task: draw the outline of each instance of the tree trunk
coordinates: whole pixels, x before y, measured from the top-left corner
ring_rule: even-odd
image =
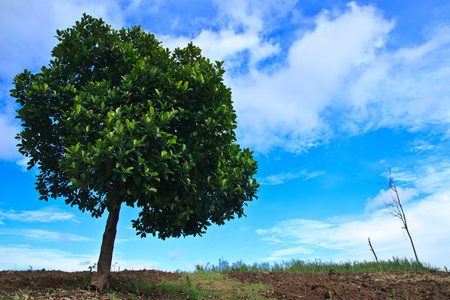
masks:
[[[112,260],[114,245],[116,234],[116,230],[119,218],[120,206],[119,207],[109,212],[105,230],[103,237],[100,254],[97,266],[97,274],[92,278],[90,287],[101,291],[110,288],[110,272]]]

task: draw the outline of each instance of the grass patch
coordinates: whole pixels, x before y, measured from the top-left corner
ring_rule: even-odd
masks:
[[[305,262],[301,260],[295,260],[284,262],[280,264],[276,263],[272,265],[265,263],[249,265],[240,261],[230,264],[223,259],[219,259],[219,264],[203,266],[197,265],[197,271],[204,271],[224,273],[227,272],[284,272],[307,273],[318,273],[331,272],[334,274],[337,272],[376,272],[387,271],[410,272],[420,272],[424,271],[431,272],[436,272],[439,268],[432,267],[428,264],[418,263],[415,260],[401,259],[394,257],[386,261],[372,262],[362,261],[364,262],[341,262],[337,263],[333,262],[326,262],[319,260]]]
[[[202,270],[193,273],[182,273],[181,278],[177,281],[168,281],[158,285],[158,289],[171,293],[188,297],[191,299],[218,298],[223,299],[263,299],[262,293],[272,289],[262,284],[245,284],[237,282],[226,277],[222,274],[218,272],[213,272]]]
[[[174,297],[181,297],[189,299],[204,299],[208,298],[217,299],[264,299],[262,294],[273,289],[262,284],[244,284],[228,278],[221,273],[217,272],[203,271],[198,271],[193,273],[189,273],[183,272],[177,281],[164,281],[160,283],[148,283],[142,278],[136,279],[122,286],[122,292],[126,292],[135,296],[149,298],[156,294],[173,294]]]

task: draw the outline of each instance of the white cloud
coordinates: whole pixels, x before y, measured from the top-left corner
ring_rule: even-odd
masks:
[[[36,2],[31,2],[24,0],[6,0],[2,4],[2,8],[0,20],[0,26],[3,30],[0,36],[0,44],[2,44],[0,55],[0,65],[2,65],[0,73],[0,78],[11,80],[13,76],[27,68],[35,71],[43,65],[47,65],[49,61],[52,48],[57,42],[55,37],[57,29],[65,29],[74,25],[76,20],[80,20],[83,13],[85,12],[99,18],[102,17],[107,23],[120,28],[124,23],[124,17],[121,13],[120,5],[113,1],[108,1],[104,0],[92,2],[87,0],[75,1],[55,1],[47,0]]]
[[[23,211],[17,212],[13,210],[8,211],[4,211],[0,210],[0,220],[7,220],[23,222],[41,222],[43,223],[59,221],[71,221],[76,222],[75,216],[71,213],[66,212],[55,207],[51,207],[49,208],[45,208],[40,210],[30,211]]]
[[[0,113],[0,134],[1,138],[0,147],[0,160],[13,161],[20,159],[21,157],[16,146],[18,142],[15,137],[20,130],[20,127],[16,125],[12,116]]]
[[[55,249],[42,249],[37,248],[17,245],[0,245],[0,256],[3,258],[0,262],[0,269],[5,270],[20,270],[29,269],[30,265],[34,269],[60,270],[71,271],[76,271],[87,270],[86,261],[95,261],[95,257],[90,255],[75,255],[69,252],[62,251]]]
[[[70,252],[62,251],[55,249],[29,247],[25,245],[0,245],[0,256],[2,259],[0,262],[0,270],[25,270],[30,268],[30,266],[34,269],[40,269],[70,271],[83,271],[88,270],[88,266],[97,263],[98,259],[98,254],[84,254],[76,255]],[[159,264],[158,262],[146,260],[124,260],[114,255],[112,269],[113,271],[126,269],[131,270],[136,270],[145,268],[150,269],[156,268]]]
[[[320,176],[325,174],[326,173],[322,171],[308,172],[308,170],[301,170],[303,171],[291,173],[293,172],[275,174],[277,175],[271,175],[267,177],[258,180],[258,182],[262,185],[279,185],[285,183],[286,181],[293,180],[299,178],[303,178],[304,181]]]
[[[390,215],[388,210],[378,208],[385,202],[392,201],[390,190],[381,190],[375,197],[367,199],[366,213],[347,216],[338,216],[324,221],[320,220],[294,219],[281,222],[271,228],[265,229],[259,229],[255,232],[274,249],[267,257],[260,260],[284,260],[292,258],[306,260],[313,260],[317,258],[334,261],[372,260],[373,257],[367,242],[369,236],[378,258],[386,260],[394,256],[413,258],[413,253],[402,223],[399,219]],[[437,157],[431,157],[425,162],[418,164],[414,170],[406,171],[399,169],[392,169],[392,175],[398,190],[411,234],[420,260],[439,267],[450,266],[450,261],[445,249],[450,248],[450,242],[446,237],[450,235],[450,220],[447,215],[450,210],[450,163]],[[399,185],[413,186],[415,188],[403,188]]]
[[[274,251],[270,254],[270,258],[284,259],[288,257],[309,260],[319,257],[324,260],[341,261],[352,260],[373,260],[367,241],[369,236],[378,258],[386,260],[394,256],[413,258],[411,247],[402,228],[401,221],[387,214],[382,210],[370,213],[351,217],[345,216],[335,218],[326,222],[311,220],[299,219],[284,221],[269,229],[260,229],[256,232],[261,235],[262,239],[273,244]],[[450,235],[450,219],[446,216],[450,208],[450,192],[438,194],[404,205],[408,225],[420,260],[441,267],[450,265],[450,261],[445,250],[450,247],[450,243],[446,237]]]
[[[373,7],[360,7],[352,2],[346,11],[334,13],[325,10],[316,19],[315,28],[301,36],[290,48],[288,58],[288,67],[270,75],[254,72],[250,80],[237,79],[233,82],[234,97],[239,118],[238,123],[241,127],[240,136],[244,144],[250,144],[260,151],[267,151],[273,148],[279,147],[296,152],[304,151],[332,137],[333,133],[325,110],[331,106],[338,105],[337,101],[343,97],[342,93],[348,81],[362,68],[377,59],[377,54],[383,47],[390,31],[393,27],[393,23],[383,19]]]
[[[16,146],[18,142],[15,138],[20,130],[20,122],[15,119],[16,112],[15,111],[16,107],[13,101],[9,96],[9,90],[13,88],[12,84],[12,78],[10,82],[2,82],[2,78],[0,76],[0,160],[13,161],[20,159],[21,157]]]
[[[395,196],[393,191],[389,190],[380,190],[379,194],[373,198],[368,198],[365,208],[366,212],[367,212],[385,205],[383,204],[392,203],[393,199],[391,198]],[[415,197],[419,195],[419,190],[412,188],[408,188],[404,189],[400,187],[397,187],[397,191],[399,195],[402,205],[406,203]]]
[[[4,229],[0,229],[0,235],[10,235],[20,237],[26,239],[32,240],[36,240],[44,242],[61,241],[65,243],[75,242],[94,241],[90,238],[68,233],[63,233],[44,230],[36,229],[26,229],[16,230]]]
[[[446,157],[438,155],[439,156],[431,156],[417,165],[411,170],[406,170],[400,169],[392,170],[395,182],[396,182],[397,186],[399,182],[403,182],[407,184],[412,184],[422,193],[431,194],[444,193],[450,190],[450,163]]]
[[[450,131],[450,88],[446,80],[450,75],[450,27],[442,23],[424,37],[424,43],[397,49],[390,48],[389,40],[391,32],[395,30],[395,23],[383,17],[382,13],[371,6],[359,6],[352,2],[345,11],[324,11],[316,17],[314,29],[303,31],[290,47],[285,67],[266,75],[263,71],[253,70],[244,76],[231,78],[231,83],[238,119],[238,134],[240,142],[264,153],[277,148],[295,152],[302,152],[333,139],[338,133],[349,134],[359,134],[382,128],[405,128],[411,131],[423,130],[433,126],[441,132]]]
[[[450,40],[450,27],[441,26],[427,37],[427,41],[423,44],[415,47],[403,48],[393,51],[385,51],[363,69],[360,75],[349,88],[349,97],[352,108],[351,114],[345,116],[347,120],[347,126],[357,132],[376,129],[384,127],[403,127],[413,131],[423,130],[429,126],[443,126],[447,129],[450,122],[449,114],[450,108],[449,93],[450,89],[445,79],[450,76],[450,61],[448,61]]]
[[[171,35],[164,35],[160,37],[165,47],[172,49],[179,47],[185,47],[188,42],[193,41],[194,44],[202,49],[202,54],[211,59],[221,61],[225,60],[227,69],[236,67],[240,68],[244,64],[248,64],[248,69],[255,69],[257,63],[266,58],[276,55],[280,51],[279,44],[265,38],[268,28],[265,24],[265,14],[277,12],[282,14],[281,10],[291,6],[294,2],[281,5],[277,5],[277,1],[259,1],[253,2],[232,0],[234,1],[213,1],[218,7],[219,15],[215,16],[213,20],[209,20],[209,28],[213,23],[218,26],[220,30],[210,29],[204,29],[196,36],[181,36],[175,37]],[[249,55],[243,55],[245,51]]]
[[[413,152],[421,153],[427,151],[435,149],[437,146],[432,144],[428,141],[420,139],[415,139],[415,140],[408,144],[407,150]]]
[[[15,107],[12,100],[9,96],[9,91],[15,75],[27,69],[36,73],[41,67],[48,64],[51,57],[51,51],[57,42],[55,37],[57,29],[65,29],[74,25],[76,21],[81,19],[83,13],[85,12],[99,18],[101,17],[108,23],[119,29],[124,23],[124,18],[118,3],[104,0],[92,2],[87,0],[75,1],[56,1],[44,0],[39,2],[22,0],[4,0],[0,12],[0,26],[1,30],[0,39],[0,67],[0,107],[2,111],[0,115],[0,160],[15,161],[22,166],[26,165],[26,160],[17,152],[15,136],[20,130],[20,124],[15,118]]]
[[[172,48],[178,46],[183,47],[191,40],[203,49],[204,55],[215,60],[225,60],[227,69],[247,69],[243,76],[226,77],[233,89],[233,97],[238,115],[238,134],[240,142],[263,153],[278,148],[294,152],[301,152],[329,141],[339,132],[357,134],[383,127],[404,127],[410,130],[422,130],[428,126],[443,126],[442,131],[450,130],[450,89],[445,79],[450,76],[449,58],[450,28],[445,24],[438,24],[435,29],[427,32],[423,43],[398,49],[389,48],[390,33],[395,30],[395,23],[385,18],[380,11],[371,6],[360,6],[351,1],[344,10],[323,11],[314,18],[304,17],[295,5],[297,1],[242,1],[212,1],[217,9],[211,19],[199,21],[202,26],[191,36],[177,36],[169,33],[161,38],[165,46]],[[135,14],[136,10],[157,11],[160,1],[145,4],[139,0],[126,5],[113,1],[41,1],[37,4],[25,4],[24,0],[17,1],[7,0],[0,20],[2,28],[13,28],[1,36],[0,44],[7,45],[0,50],[0,78],[11,81],[13,75],[27,68],[36,71],[40,66],[48,63],[50,52],[57,40],[53,38],[56,29],[70,27],[85,12],[104,19],[115,28],[124,27],[125,19]],[[0,150],[0,159],[16,160],[20,158],[15,151],[13,135],[19,131],[12,115],[0,115],[0,135],[5,142]],[[289,36],[287,43],[277,33],[280,23],[298,26],[298,32]],[[271,65],[266,63],[262,71],[257,63],[269,58],[278,62]],[[288,48],[286,61],[280,63],[280,53]],[[271,70],[269,75],[263,70]]]

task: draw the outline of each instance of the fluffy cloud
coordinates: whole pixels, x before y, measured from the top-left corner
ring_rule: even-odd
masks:
[[[367,65],[353,84],[348,86],[350,103],[352,110],[347,116],[346,126],[360,132],[385,127],[391,128],[396,127],[401,127],[414,131],[422,130],[432,126],[446,130],[450,122],[448,115],[450,110],[449,95],[450,89],[444,80],[450,76],[449,46],[450,42],[450,28],[445,26],[434,30],[428,35],[425,43],[415,47],[401,48],[394,51],[387,51],[377,56],[376,60]]]
[[[245,144],[251,144],[261,151],[268,150],[274,147],[281,147],[294,152],[300,152],[328,139],[332,136],[333,130],[327,116],[328,107],[336,105],[348,81],[364,67],[377,59],[377,54],[383,49],[389,33],[393,29],[394,23],[384,19],[371,7],[360,7],[352,2],[344,12],[333,12],[325,11],[317,16],[314,29],[305,33],[290,47],[287,61],[289,66],[269,75],[254,71],[251,79],[234,83],[234,94],[241,128],[240,135]]]
[[[299,258],[303,260],[312,260],[316,258],[335,261],[358,260],[372,260],[372,255],[366,241],[370,237],[378,258],[387,260],[393,256],[404,257],[414,257],[410,245],[402,228],[401,221],[387,214],[383,211],[375,211],[376,212],[361,215],[336,217],[325,222],[312,220],[298,219],[284,221],[271,228],[256,230],[259,235],[275,249],[269,258],[281,260],[293,258]],[[439,250],[450,246],[446,238],[450,233],[450,221],[446,215],[450,208],[450,193],[444,193],[435,195],[404,205],[409,228],[414,241],[419,258],[423,261],[441,267],[450,265],[450,259]],[[434,224],[439,224],[438,229]]]
[[[195,36],[183,36],[163,35],[160,37],[166,47],[173,49],[177,47],[184,47],[187,43],[191,41],[202,49],[202,53],[213,60],[226,61],[227,70],[242,69],[245,64],[249,70],[255,69],[258,62],[275,55],[280,51],[279,45],[267,37],[269,31],[267,22],[273,22],[277,15],[283,16],[288,9],[294,5],[295,1],[291,1],[278,5],[277,1],[212,1],[217,7],[218,14],[212,20],[208,20],[208,24]],[[270,12],[272,18],[267,20],[266,17]]]
[[[450,88],[446,81],[449,77],[450,29],[446,24],[441,24],[426,34],[424,43],[401,48],[391,48],[389,42],[390,33],[395,29],[395,22],[386,19],[373,6],[359,6],[352,2],[344,11],[324,11],[316,17],[314,28],[302,33],[296,41],[290,46],[285,67],[266,75],[263,71],[254,70],[245,76],[232,78],[233,93],[238,114],[239,137],[243,144],[250,145],[262,153],[278,148],[294,152],[302,152],[320,144],[326,143],[338,134],[359,134],[382,128],[405,128],[412,131],[424,130],[432,126],[444,132],[449,129]]]
[[[360,6],[351,1],[344,10],[324,10],[314,18],[303,16],[295,6],[297,1],[233,1],[213,1],[208,4],[214,14],[192,19],[189,24],[199,29],[190,31],[191,36],[176,34],[169,29],[158,36],[168,48],[183,47],[191,40],[203,49],[204,55],[214,60],[226,60],[227,81],[233,89],[235,107],[238,113],[238,136],[241,143],[260,152],[266,152],[278,148],[294,152],[302,152],[333,139],[339,133],[358,134],[384,127],[402,127],[415,131],[438,125],[444,131],[449,130],[450,88],[445,80],[450,76],[449,60],[450,26],[441,23],[425,34],[423,43],[401,48],[390,48],[389,37],[395,29],[395,22],[387,19],[374,6]],[[12,28],[1,37],[2,49],[0,79],[10,82],[15,74],[26,68],[34,70],[47,63],[56,40],[53,36],[56,28],[68,28],[85,12],[104,19],[115,28],[125,26],[125,21],[139,10],[155,15],[165,3],[157,1],[149,5],[141,1],[134,1],[127,5],[109,1],[47,2],[29,5],[21,1],[8,1],[0,22],[3,28]],[[0,151],[0,158],[15,160],[13,135],[19,131],[12,114],[1,114],[0,119],[0,134],[5,141]],[[288,38],[278,39],[280,21],[299,29]],[[261,67],[263,61],[270,62]]]

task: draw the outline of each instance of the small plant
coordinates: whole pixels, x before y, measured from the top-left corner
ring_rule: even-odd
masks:
[[[92,270],[96,267],[96,263],[94,263],[91,267],[91,264],[88,268],[90,273],[90,275],[94,275],[93,274]]]
[[[136,279],[133,279],[130,283],[125,283],[124,286],[125,290],[131,293],[135,294],[139,296],[143,296],[149,294],[149,291],[150,292],[155,289],[155,285],[154,284],[150,284],[143,279],[145,278],[140,277]]]
[[[96,266],[95,262],[94,264],[89,266],[88,269],[89,269],[89,273],[85,273],[83,277],[83,284],[84,286],[88,286],[90,285],[93,274],[93,270]]]
[[[20,290],[18,291],[17,291],[15,295],[14,295],[12,299],[15,300],[29,299],[28,298],[28,296],[26,292],[21,290]]]
[[[86,287],[90,285],[91,279],[91,278],[90,274],[86,272],[83,276],[83,286],[85,286]]]

